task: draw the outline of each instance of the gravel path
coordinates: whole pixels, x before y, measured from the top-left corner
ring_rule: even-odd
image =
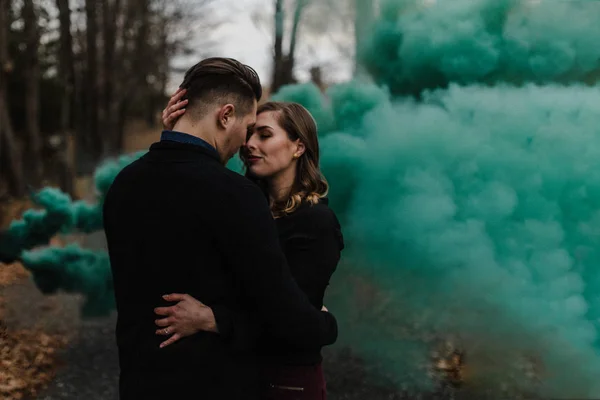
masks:
[[[118,361],[114,341],[114,326],[116,319],[114,315],[109,318],[80,322],[78,327],[79,331],[68,347],[62,352],[61,359],[63,366],[59,369],[56,377],[52,383],[37,399],[42,400],[118,400]],[[376,387],[366,384],[362,366],[346,351],[329,351],[326,355],[325,369],[327,374],[329,390],[329,396],[331,400],[386,400],[401,399],[392,390]]]
[[[95,400],[118,400],[118,360],[114,342],[114,325],[117,318],[113,317],[109,318],[82,322],[77,337],[63,352],[61,357],[64,367],[59,370],[53,382],[37,399],[43,400],[74,400],[78,399]]]

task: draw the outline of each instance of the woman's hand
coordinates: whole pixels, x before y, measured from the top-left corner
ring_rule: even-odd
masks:
[[[214,315],[211,308],[192,297],[186,294],[171,294],[162,296],[165,300],[173,302],[178,301],[174,306],[154,308],[155,313],[166,318],[155,320],[156,325],[163,328],[157,330],[155,334],[162,335],[173,335],[168,339],[160,344],[161,348],[169,345],[184,337],[192,335],[200,331],[205,331],[218,332]]]
[[[185,113],[185,107],[188,103],[188,99],[180,101],[185,94],[187,90],[179,88],[171,98],[168,103],[162,114],[162,118],[163,128],[166,130],[172,130],[178,118]]]

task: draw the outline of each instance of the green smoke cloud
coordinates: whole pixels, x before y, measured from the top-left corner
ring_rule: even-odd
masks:
[[[21,258],[23,265],[31,272],[36,286],[45,294],[51,294],[61,291],[68,293],[81,294],[85,295],[82,312],[85,317],[100,316],[106,315],[115,308],[113,285],[108,254],[102,251],[95,252],[82,249],[77,245],[72,244],[62,248],[49,247],[41,250],[23,252]]]
[[[387,1],[361,56],[378,86],[352,82],[330,88],[325,97],[309,84],[284,87],[276,96],[279,100],[298,101],[317,114],[321,137],[322,167],[330,183],[332,205],[341,218],[348,244],[344,263],[336,275],[327,302],[342,321],[341,343],[349,344],[370,361],[373,370],[405,388],[428,388],[436,382],[431,379],[431,355],[446,340],[467,355],[466,386],[462,393],[467,397],[533,395],[550,397],[591,398],[600,394],[595,378],[600,370],[598,339],[599,287],[597,226],[600,195],[597,175],[600,146],[597,127],[599,88],[586,86],[600,70],[597,43],[599,2],[542,2],[536,5],[523,2],[457,1],[424,6],[415,1]],[[403,98],[403,94],[418,95],[418,100]]]
[[[451,82],[465,84],[480,83],[491,84],[502,82],[514,84],[560,82],[574,83],[597,77],[600,55],[597,39],[600,35],[600,8],[597,1],[579,0],[458,0],[454,1],[384,0],[380,19],[373,25],[373,34],[360,50],[360,57],[377,83],[388,86],[393,93],[418,95],[425,89],[446,87]]]
[[[600,371],[598,344],[599,237],[597,233],[600,186],[600,138],[597,128],[599,87],[530,86],[522,88],[452,87],[448,90],[425,94],[423,103],[398,100],[385,102],[365,115],[357,130],[360,134],[332,132],[322,139],[323,169],[332,186],[332,205],[341,215],[348,244],[345,264],[336,278],[343,281],[348,276],[358,276],[362,282],[354,286],[358,294],[366,281],[377,287],[379,301],[357,315],[365,296],[354,297],[358,304],[339,306],[349,328],[341,335],[366,356],[382,364],[382,371],[391,372],[398,383],[415,383],[426,376],[422,369],[435,342],[432,338],[449,338],[469,356],[470,368],[481,372],[489,387],[500,388],[512,374],[522,379],[522,357],[533,354],[545,370],[544,381],[535,387],[542,395],[582,397],[598,394],[595,375]],[[532,390],[533,383],[511,378],[511,383],[524,390]]]

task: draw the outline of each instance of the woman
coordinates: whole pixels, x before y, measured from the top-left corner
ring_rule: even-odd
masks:
[[[327,198],[328,184],[319,169],[319,151],[316,123],[308,111],[299,104],[270,102],[258,107],[256,126],[248,135],[246,147],[240,150],[240,156],[246,167],[246,176],[257,183],[264,191],[277,225],[280,242],[293,276],[312,304],[318,309],[324,309],[323,298],[330,279],[337,266],[344,243],[338,219],[329,207]],[[297,350],[268,336],[268,332],[262,335],[259,341],[259,354],[263,362],[265,383],[268,399],[300,399],[313,400],[326,398],[325,382],[321,365],[322,359],[320,347],[311,351]],[[193,310],[206,306],[189,296],[172,296],[166,300],[180,300],[179,307],[171,306],[168,313],[181,321],[178,326],[170,325],[167,330],[158,328],[157,334],[173,336],[164,343],[169,345],[181,337],[196,333],[201,324]],[[172,98],[163,115],[163,123],[167,129],[171,128],[178,117],[184,113],[185,101],[179,102],[184,92],[179,92]],[[164,320],[156,320],[159,327],[166,327]]]

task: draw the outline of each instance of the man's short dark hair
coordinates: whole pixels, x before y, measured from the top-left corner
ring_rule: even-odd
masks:
[[[213,57],[202,60],[187,71],[180,87],[187,90],[185,97],[189,100],[186,109],[197,119],[203,118],[211,105],[232,103],[236,108],[236,114],[245,115],[252,111],[254,100],[259,101],[262,95],[262,88],[259,77],[254,69],[232,58]]]

